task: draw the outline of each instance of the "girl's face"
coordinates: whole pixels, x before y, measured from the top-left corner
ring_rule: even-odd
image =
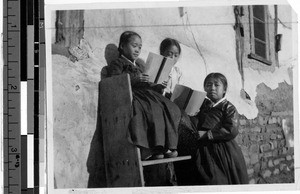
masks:
[[[179,50],[175,45],[173,45],[169,47],[163,52],[165,53],[162,53],[163,56],[173,59],[175,62],[176,63],[180,55]]]
[[[123,51],[123,55],[131,61],[135,61],[138,57],[141,51],[142,43],[142,42],[141,38],[135,35],[129,39],[128,43],[123,44],[121,47],[121,48]]]
[[[216,103],[217,102],[221,99],[222,99],[224,95],[226,92],[223,84],[220,79],[216,79],[212,78],[205,83],[204,89],[207,93],[207,97],[212,100],[212,101]]]

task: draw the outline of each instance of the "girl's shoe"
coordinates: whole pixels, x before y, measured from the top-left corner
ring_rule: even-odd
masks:
[[[178,156],[178,154],[177,150],[168,150],[164,153],[164,157],[167,158],[173,158]]]
[[[156,146],[150,151],[152,151],[152,155],[148,160],[163,159],[164,157],[164,148],[161,146]]]
[[[154,154],[148,159],[150,160],[163,159],[164,158],[164,154],[160,153],[156,153],[158,154]]]

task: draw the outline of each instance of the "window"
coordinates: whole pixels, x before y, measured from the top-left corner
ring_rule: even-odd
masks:
[[[251,43],[251,52],[249,56],[249,58],[255,59],[268,65],[271,65],[269,50],[270,45],[269,38],[268,18],[267,11],[267,6],[263,5],[252,5],[254,6],[250,6],[250,17],[251,37],[250,35]]]

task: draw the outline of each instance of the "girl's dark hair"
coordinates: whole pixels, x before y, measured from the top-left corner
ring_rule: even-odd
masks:
[[[181,48],[179,42],[177,40],[169,38],[167,38],[163,40],[160,45],[160,53],[162,56],[164,52],[171,46],[176,46],[178,48],[179,52],[180,55],[181,53]]]
[[[121,47],[123,44],[127,44],[129,41],[131,37],[136,36],[138,36],[141,40],[141,36],[137,33],[132,31],[126,31],[122,33],[120,37],[118,50],[121,55],[123,53],[123,49],[122,51]]]
[[[204,89],[205,87],[205,86],[209,79],[219,79],[222,83],[224,87],[225,93],[227,90],[228,85],[226,77],[222,74],[220,73],[209,73],[211,74],[207,75],[204,81]]]

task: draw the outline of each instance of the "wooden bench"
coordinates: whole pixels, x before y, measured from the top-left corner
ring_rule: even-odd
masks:
[[[132,94],[130,80],[128,73],[121,75],[103,79],[100,83],[100,111],[103,135],[104,159],[107,184],[108,187],[126,187],[145,186],[144,180],[143,167],[145,166],[191,159],[191,156],[183,156],[174,158],[170,158],[154,160],[149,160],[141,161],[141,151],[127,140],[127,135],[128,131],[127,129],[131,116],[131,110]]]

